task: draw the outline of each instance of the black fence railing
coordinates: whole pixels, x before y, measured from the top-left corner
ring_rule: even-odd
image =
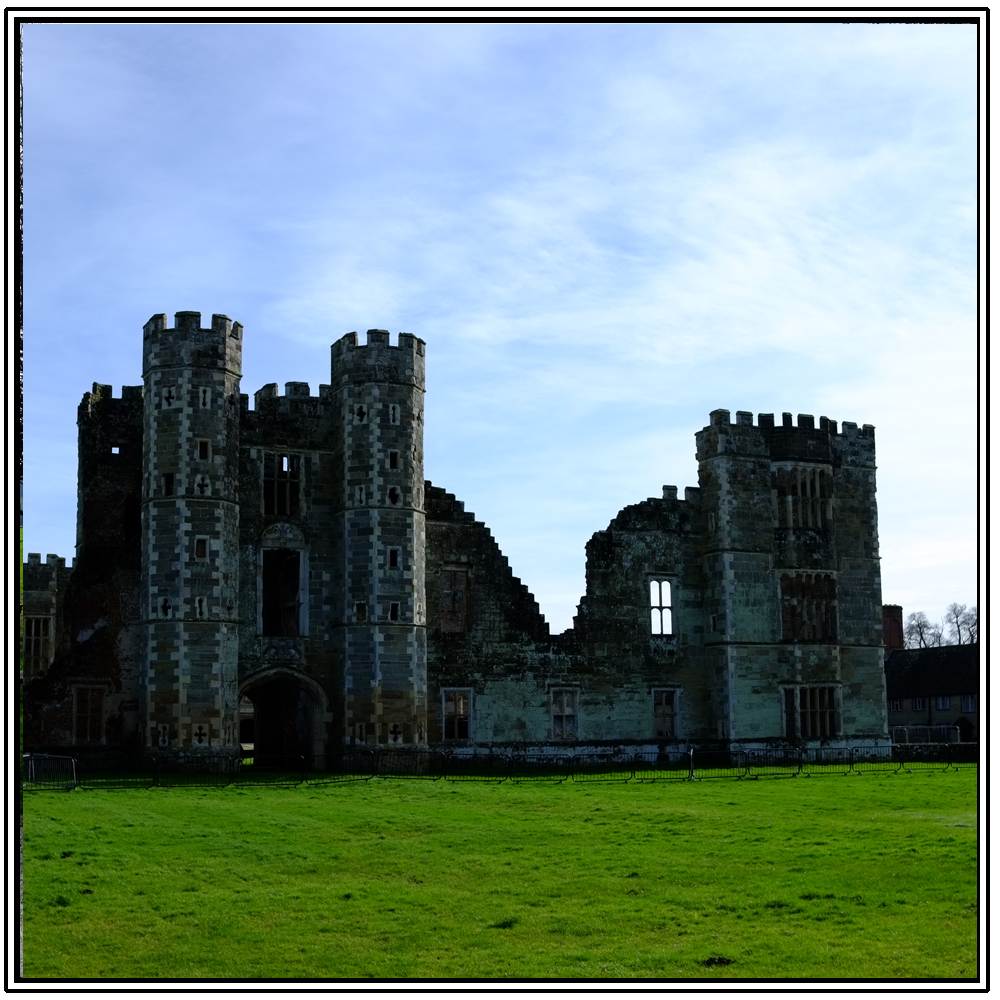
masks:
[[[372,750],[349,748],[313,757],[297,755],[191,755],[131,757],[75,757],[44,754],[24,754],[22,761],[23,790],[122,789],[326,784],[377,778],[502,782],[613,782],[778,777],[957,769],[978,766],[978,744],[966,743],[860,745],[852,748],[665,749],[661,751],[558,753],[470,753],[394,748]]]

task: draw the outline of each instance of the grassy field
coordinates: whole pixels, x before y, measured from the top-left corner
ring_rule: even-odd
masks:
[[[405,780],[294,788],[42,792],[24,796],[24,974],[26,978],[397,978],[908,979],[977,977],[977,774],[972,770],[695,783],[495,785]]]

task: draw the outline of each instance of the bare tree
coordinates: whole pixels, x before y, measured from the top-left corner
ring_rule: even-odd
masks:
[[[978,615],[976,606],[969,608],[965,604],[952,603],[945,612],[943,623],[947,631],[949,643],[961,645],[975,643],[978,638]]]
[[[904,627],[904,641],[907,648],[925,648],[943,645],[943,632],[940,624],[931,622],[923,612],[914,612],[907,616]]]

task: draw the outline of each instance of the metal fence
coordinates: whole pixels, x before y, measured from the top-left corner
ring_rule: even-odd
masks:
[[[37,754],[25,754],[22,758],[22,787],[26,790],[71,790],[77,786],[76,760],[71,757]]]
[[[122,758],[24,754],[22,761],[22,786],[24,790],[116,789],[324,784],[379,778],[503,782],[611,782],[780,777],[906,772],[968,768],[978,766],[978,744],[942,742],[845,747],[744,749],[730,748],[564,753],[478,753],[390,748],[373,750],[348,748],[312,758],[299,755],[267,756],[184,755]]]
[[[958,727],[945,725],[931,726],[896,726],[891,728],[891,739],[893,743],[912,744],[923,744],[956,743],[960,742],[960,731]]]

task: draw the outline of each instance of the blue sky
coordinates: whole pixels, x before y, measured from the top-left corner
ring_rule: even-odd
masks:
[[[74,555],[77,404],[91,383],[141,384],[141,325],[155,312],[222,312],[245,324],[243,392],[286,381],[329,382],[329,345],[345,332],[376,327],[413,332],[427,342],[425,473],[484,520],[556,632],[568,627],[584,587],[584,544],[624,506],[661,493],[662,484],[697,485],[693,437],[713,409],[804,413],[876,425],[883,599],[938,618],[949,602],[977,602],[976,35],[972,26],[827,24],[372,24],[349,25],[31,24],[24,26],[24,220],[25,550]]]

